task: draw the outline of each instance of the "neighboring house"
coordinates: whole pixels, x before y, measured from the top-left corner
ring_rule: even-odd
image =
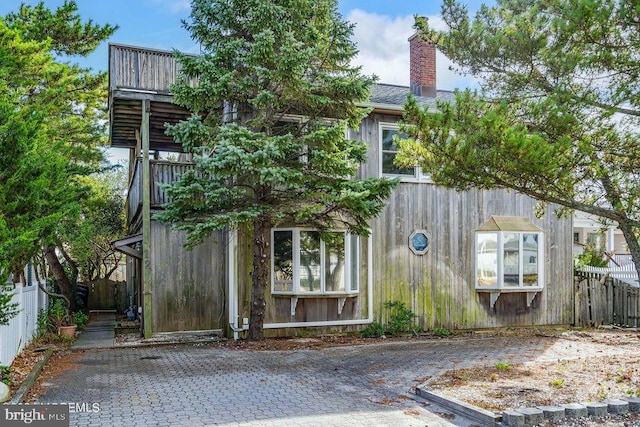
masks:
[[[393,141],[408,92],[412,92],[421,104],[435,109],[436,98],[451,98],[451,93],[435,90],[435,47],[411,37],[411,86],[375,85],[367,105],[372,111],[348,137],[368,142],[368,161],[360,166],[359,177],[399,176],[402,180],[379,217],[371,221],[371,236],[367,238],[337,231],[333,243],[323,242],[316,231],[292,227],[272,229],[271,278],[267,287],[265,327],[273,335],[292,335],[297,327],[322,327],[321,331],[353,329],[377,321],[386,321],[385,301],[402,301],[417,314],[416,322],[427,330],[442,326],[450,329],[569,324],[573,323],[572,240],[572,218],[557,219],[551,209],[541,220],[534,216],[535,201],[516,192],[475,190],[459,192],[434,185],[420,168],[398,168],[392,163],[397,151]],[[168,88],[179,72],[172,53],[110,44],[110,130],[111,146],[130,148],[130,186],[127,206],[129,236],[114,245],[129,255],[127,274],[128,287],[141,308],[145,335],[174,331],[217,330],[235,336],[246,327],[249,314],[251,255],[250,242],[244,234],[224,230],[216,233],[190,253],[182,248],[186,235],[154,220],[152,214],[168,201],[159,184],[173,180],[191,164],[152,159],[158,151],[180,151],[181,147],[164,134],[164,125],[186,118],[190,113],[173,104]]]
[[[617,228],[617,224],[606,221],[601,218],[582,212],[576,211],[573,217],[573,236],[574,246],[573,253],[576,255],[583,253],[585,247],[589,246],[600,251],[605,251],[612,256],[618,264],[626,264],[631,262],[631,258],[627,244],[622,231]]]

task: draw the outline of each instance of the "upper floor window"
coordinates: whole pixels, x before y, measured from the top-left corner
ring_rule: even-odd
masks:
[[[476,288],[498,290],[504,289],[531,288],[543,288],[543,247],[543,233],[528,218],[514,217],[500,217],[492,216],[488,222],[476,230]]]
[[[421,168],[417,166],[416,167],[404,168],[396,166],[394,162],[398,152],[398,148],[396,144],[396,139],[406,139],[407,135],[399,130],[398,125],[388,124],[380,124],[379,134],[380,136],[380,171],[382,176],[386,176],[401,177],[401,181],[412,182],[431,182],[430,175],[422,172]]]
[[[324,233],[323,240],[319,231],[302,229],[272,229],[271,274],[272,294],[310,295],[317,294],[340,294],[357,293],[359,289],[359,237],[345,232],[332,232]]]

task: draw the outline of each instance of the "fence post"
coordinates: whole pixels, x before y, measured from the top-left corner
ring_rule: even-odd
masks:
[[[606,312],[607,320],[608,324],[614,324],[614,303],[613,299],[614,292],[613,290],[614,286],[614,282],[613,278],[609,276],[605,281],[606,287]]]

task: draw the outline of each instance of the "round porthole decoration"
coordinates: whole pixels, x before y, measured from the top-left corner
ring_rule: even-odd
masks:
[[[429,237],[428,233],[424,230],[416,230],[410,235],[409,240],[409,247],[412,252],[417,255],[423,255],[427,253],[429,246]]]

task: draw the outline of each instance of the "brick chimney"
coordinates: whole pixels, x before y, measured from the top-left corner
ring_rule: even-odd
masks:
[[[410,44],[410,89],[412,94],[416,96],[436,97],[436,45],[425,41],[416,33],[408,39]]]

